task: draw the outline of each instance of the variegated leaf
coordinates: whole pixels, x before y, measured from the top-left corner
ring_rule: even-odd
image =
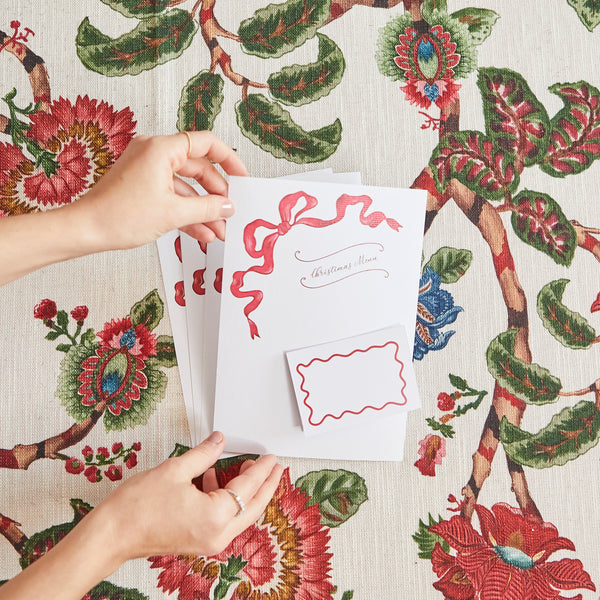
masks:
[[[517,463],[535,468],[545,468],[555,466],[561,466],[585,453],[597,444],[600,437],[600,413],[591,401],[581,401],[574,406],[565,408],[553,416],[549,424],[535,433],[527,432],[512,424],[504,416],[500,425],[500,438],[507,456]]]
[[[437,187],[442,191],[452,178],[456,178],[474,192],[490,200],[503,200],[506,191],[513,193],[519,185],[519,173],[514,169],[513,156],[501,149],[482,133],[477,131],[461,131],[445,136],[435,149],[430,160],[430,164]]]
[[[522,166],[530,166],[541,161],[545,155],[548,145],[550,126],[549,117],[544,107],[532,92],[524,78],[520,74],[508,69],[488,68],[480,68],[478,78],[478,86],[482,96],[487,136],[506,152],[514,153],[518,158],[516,162],[522,170]]]
[[[577,245],[577,239],[576,232],[556,201],[547,194],[524,189],[512,199],[512,203],[516,210],[512,215],[511,221],[514,231],[521,240],[546,254],[558,264],[567,266],[571,264]]]
[[[537,311],[546,329],[550,332],[552,336],[565,346],[572,349],[586,349],[596,340],[596,332],[582,315],[566,307],[562,302],[564,291],[569,280],[565,279],[560,279],[551,282],[544,286],[540,291],[537,298]]]
[[[499,14],[492,10],[483,8],[471,7],[461,9],[452,13],[451,17],[467,25],[474,43],[479,45],[488,38],[494,25],[499,18]]]
[[[517,329],[510,329],[498,335],[490,342],[486,354],[488,370],[497,381],[499,385],[524,402],[539,405],[555,402],[562,387],[560,380],[554,376],[546,369],[536,364],[527,362],[515,356],[514,349]]]
[[[560,97],[566,105],[551,119],[551,131],[549,147],[546,156],[540,166],[545,173],[557,177],[564,177],[571,174],[577,174],[587,169],[600,155],[600,93],[598,89],[584,81],[580,81],[576,83],[556,84],[548,89]]]
[[[284,2],[269,5],[256,11],[253,16],[241,23],[238,30],[242,43],[242,48],[245,52],[265,58],[274,58],[279,57],[293,50],[315,35],[317,31],[326,21],[330,14],[331,0],[288,0]]]
[[[575,9],[581,21],[591,33],[600,22],[600,0],[567,0],[567,3]]]

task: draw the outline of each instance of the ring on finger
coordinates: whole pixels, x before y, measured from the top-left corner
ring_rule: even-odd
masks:
[[[186,131],[184,130],[180,132],[182,133],[187,137],[188,145],[187,157],[188,159],[191,157],[192,149],[192,140],[190,134]]]
[[[233,490],[229,488],[224,488],[225,491],[229,493],[236,503],[238,507],[238,511],[235,516],[237,517],[245,511],[246,507],[243,501],[239,495]]]

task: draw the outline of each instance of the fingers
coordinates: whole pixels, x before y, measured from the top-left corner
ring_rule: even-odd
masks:
[[[248,467],[236,477],[229,482],[226,487],[236,492],[247,506],[252,501],[261,487],[272,474],[277,460],[274,455],[265,455]],[[233,498],[226,491],[220,490],[223,501],[228,498],[231,508],[232,516],[237,514],[239,507]]]
[[[244,176],[248,173],[243,163],[234,150],[228,146],[218,138],[211,131],[189,131],[190,144],[186,135],[180,134],[175,134],[172,136],[166,136],[173,138],[170,142],[172,143],[175,150],[173,157],[175,170],[179,172],[184,165],[189,162],[206,157],[214,163],[219,163],[227,174]]]
[[[208,493],[215,490],[219,487],[215,468],[209,468],[204,474],[202,478],[202,492]]]
[[[206,157],[186,161],[177,171],[181,176],[195,179],[208,193],[217,194],[226,196],[228,191],[228,185],[225,179],[210,162]]]
[[[213,432],[207,439],[181,456],[176,458],[168,459],[176,462],[180,469],[183,478],[191,480],[198,475],[206,471],[217,461],[223,450],[225,440],[222,432]]]
[[[235,210],[232,203],[226,198],[222,196],[209,194],[205,196],[187,197],[179,197],[177,203],[179,219],[178,227],[181,228],[192,224],[205,223],[226,219],[234,214]]]

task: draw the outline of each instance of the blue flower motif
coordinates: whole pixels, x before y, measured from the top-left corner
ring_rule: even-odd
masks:
[[[454,305],[453,297],[448,291],[440,289],[441,279],[438,273],[427,266],[420,280],[415,340],[414,345],[414,359],[421,360],[429,351],[443,349],[455,331],[440,332],[441,328],[455,321],[459,312],[463,311],[462,307]]]
[[[131,350],[135,346],[136,338],[135,331],[131,328],[126,331],[122,334],[120,341],[120,347],[126,347]]]

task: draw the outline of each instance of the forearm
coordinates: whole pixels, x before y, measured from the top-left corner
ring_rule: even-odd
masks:
[[[95,252],[101,249],[99,240],[87,211],[78,203],[50,211],[0,218],[0,286],[45,266]]]
[[[52,598],[54,600],[80,600],[87,592],[117,569],[123,563],[116,549],[110,524],[94,509],[64,539],[41,558],[36,561],[0,588],[0,600],[23,600]]]

